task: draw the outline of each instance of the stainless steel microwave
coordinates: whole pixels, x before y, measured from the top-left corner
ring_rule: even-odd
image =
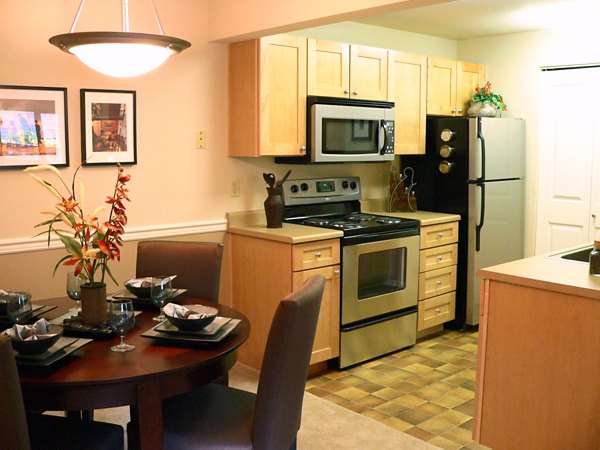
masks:
[[[279,157],[274,160],[280,163],[333,163],[356,162],[379,162],[394,160],[394,102],[364,100],[315,96],[308,96],[307,101],[307,154],[302,157]]]

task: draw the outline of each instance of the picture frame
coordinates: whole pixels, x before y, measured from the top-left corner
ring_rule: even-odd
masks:
[[[0,169],[18,169],[41,164],[48,164],[57,167],[69,167],[67,89],[62,87],[19,86],[5,85],[0,85]]]
[[[136,91],[114,90],[80,89],[80,95],[81,113],[82,165],[109,165],[119,163],[124,165],[137,164],[136,115]]]
[[[352,140],[371,140],[372,136],[371,135],[372,131],[371,130],[370,121],[366,120],[352,120]]]

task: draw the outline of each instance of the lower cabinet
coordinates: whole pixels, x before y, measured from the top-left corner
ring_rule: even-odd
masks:
[[[311,359],[311,364],[328,360],[339,356],[340,259],[340,246],[339,239],[332,239],[295,244],[258,238],[244,235],[231,234],[232,268],[232,287],[233,307],[247,316],[251,324],[251,331],[249,339],[238,351],[238,360],[248,366],[260,369],[270,326],[276,307],[283,298],[291,292],[300,288],[307,279],[314,275],[319,274],[325,276],[326,282]]]
[[[454,319],[455,315],[455,300],[458,246],[458,222],[450,222],[421,227],[420,245],[419,292],[417,331],[421,331]]]

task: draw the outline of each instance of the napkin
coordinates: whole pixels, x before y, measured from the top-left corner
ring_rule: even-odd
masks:
[[[164,313],[172,317],[180,318],[185,319],[200,319],[206,317],[207,315],[202,313],[198,313],[194,311],[190,311],[189,309],[184,306],[173,303],[167,303],[163,308]]]
[[[127,284],[133,287],[141,288],[142,287],[150,287],[152,282],[152,277],[144,277],[146,278],[142,278],[132,279],[127,281]],[[173,275],[169,277],[171,281],[176,277],[177,277],[177,275]]]
[[[5,334],[14,338],[12,339],[25,341],[32,340],[37,340],[41,337],[46,337],[53,336],[57,333],[48,333],[50,325],[46,319],[41,318],[31,325],[22,325],[16,324],[11,328],[6,330]]]

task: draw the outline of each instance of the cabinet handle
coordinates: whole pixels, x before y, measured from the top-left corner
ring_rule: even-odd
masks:
[[[455,114],[456,112],[456,110],[454,109],[452,109],[452,114]]]
[[[438,287],[441,286],[442,282],[441,280],[437,280],[436,282],[436,286]]]
[[[339,277],[340,275],[340,271],[339,269],[335,269],[334,272],[333,272],[336,277]]]
[[[459,110],[458,108],[458,113],[461,114],[462,114],[463,110],[461,107]]]
[[[307,151],[306,150],[306,146],[304,145],[303,145],[300,147],[300,151],[303,152]]]
[[[440,238],[444,237],[444,233],[443,232],[439,232],[438,231],[437,236]]]
[[[358,96],[359,95],[359,91],[358,90],[354,90],[356,91],[352,91],[354,92],[352,93],[354,96]]]
[[[593,219],[596,219],[596,214],[595,213],[591,213],[593,214],[591,215]]]
[[[435,310],[436,314],[438,314],[442,311],[441,310],[440,308],[436,308]]]
[[[315,256],[316,258],[320,258],[322,255],[320,251],[316,251],[318,252],[315,252]]]
[[[344,94],[347,94],[345,95],[349,94],[349,89],[345,89],[344,92]]]
[[[438,255],[437,257],[437,261],[442,261],[443,257],[442,255]]]

